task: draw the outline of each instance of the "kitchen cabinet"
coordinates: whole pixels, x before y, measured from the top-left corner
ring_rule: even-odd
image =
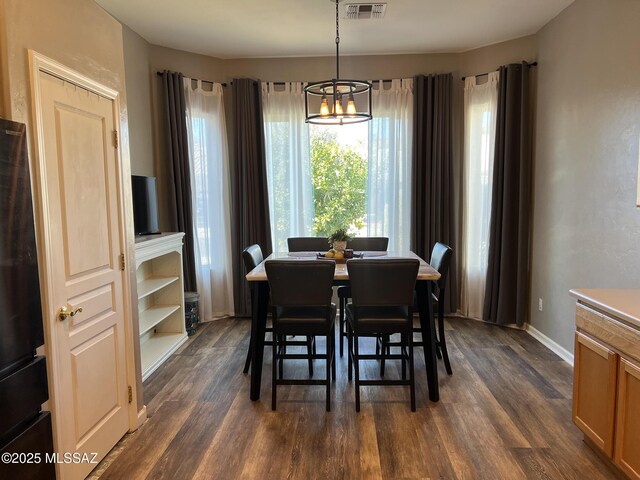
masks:
[[[640,290],[572,290],[572,294],[578,299],[576,306],[576,321],[573,400],[573,421],[595,447],[599,448],[628,478],[640,480]]]

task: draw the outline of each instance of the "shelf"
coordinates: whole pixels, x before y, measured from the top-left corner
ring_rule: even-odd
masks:
[[[148,340],[141,345],[141,365],[143,381],[169,356],[188,338],[185,333],[155,333]]]
[[[145,237],[136,240],[136,268],[140,354],[143,382],[187,340],[185,324],[182,273],[182,243],[183,233],[169,233],[161,235]]]
[[[171,284],[179,280],[179,277],[175,276],[169,276],[167,277],[152,277],[144,280],[138,283],[138,298],[139,300],[146,297]]]
[[[153,328],[172,314],[180,309],[180,305],[155,305],[141,312],[139,316],[139,335],[142,335]]]

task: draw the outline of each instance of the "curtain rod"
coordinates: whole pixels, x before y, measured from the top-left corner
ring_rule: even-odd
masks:
[[[487,73],[483,73],[475,75],[469,75],[468,77],[474,77],[472,76],[479,77],[489,75],[489,73],[493,73],[491,72],[485,72]],[[526,64],[531,67],[536,67],[538,64],[537,60],[536,62]],[[463,82],[467,77],[467,76],[463,77],[461,79]],[[498,71],[498,68],[497,70],[494,71]]]
[[[277,81],[279,82],[266,82],[269,83],[273,83],[274,85],[281,86],[285,85],[287,83],[293,83],[291,82]],[[394,80],[392,79],[382,79],[378,80],[372,80],[372,82],[390,82]],[[212,83],[219,83],[207,80],[199,80],[200,81],[202,82],[214,84]],[[163,72],[159,71],[155,73],[158,76],[162,76]],[[227,83],[221,83],[222,87],[227,87]],[[198,79],[193,78],[190,80],[198,80]],[[233,82],[230,82],[231,85],[233,85]]]
[[[215,83],[219,83],[217,82],[206,80],[201,80],[192,78],[191,80],[198,80],[202,82],[214,84]],[[157,71],[156,74],[158,76],[162,76],[163,74],[163,72],[161,71]],[[227,86],[227,83],[221,83],[222,86],[225,87]],[[188,78],[187,76],[186,78]]]

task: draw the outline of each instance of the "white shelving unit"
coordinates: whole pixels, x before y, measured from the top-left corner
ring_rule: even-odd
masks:
[[[145,380],[174,352],[186,341],[187,335],[185,326],[182,260],[182,247],[184,233],[163,233],[165,234],[136,237],[136,267],[141,361],[142,379]]]

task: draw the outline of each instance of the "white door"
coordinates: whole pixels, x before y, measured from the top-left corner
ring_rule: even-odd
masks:
[[[56,451],[61,454],[67,452],[96,453],[99,461],[128,430],[126,366],[123,303],[123,273],[120,268],[121,240],[121,223],[118,200],[118,156],[114,136],[116,113],[114,101],[40,71],[41,152],[44,169],[42,191],[45,233],[49,238],[46,248],[50,298],[50,310],[47,314],[53,344],[48,351],[53,352],[52,365],[56,372],[55,407]],[[62,480],[83,478],[96,466],[88,463],[74,464],[59,464],[59,473]],[[59,315],[61,306],[76,314],[63,318]]]

